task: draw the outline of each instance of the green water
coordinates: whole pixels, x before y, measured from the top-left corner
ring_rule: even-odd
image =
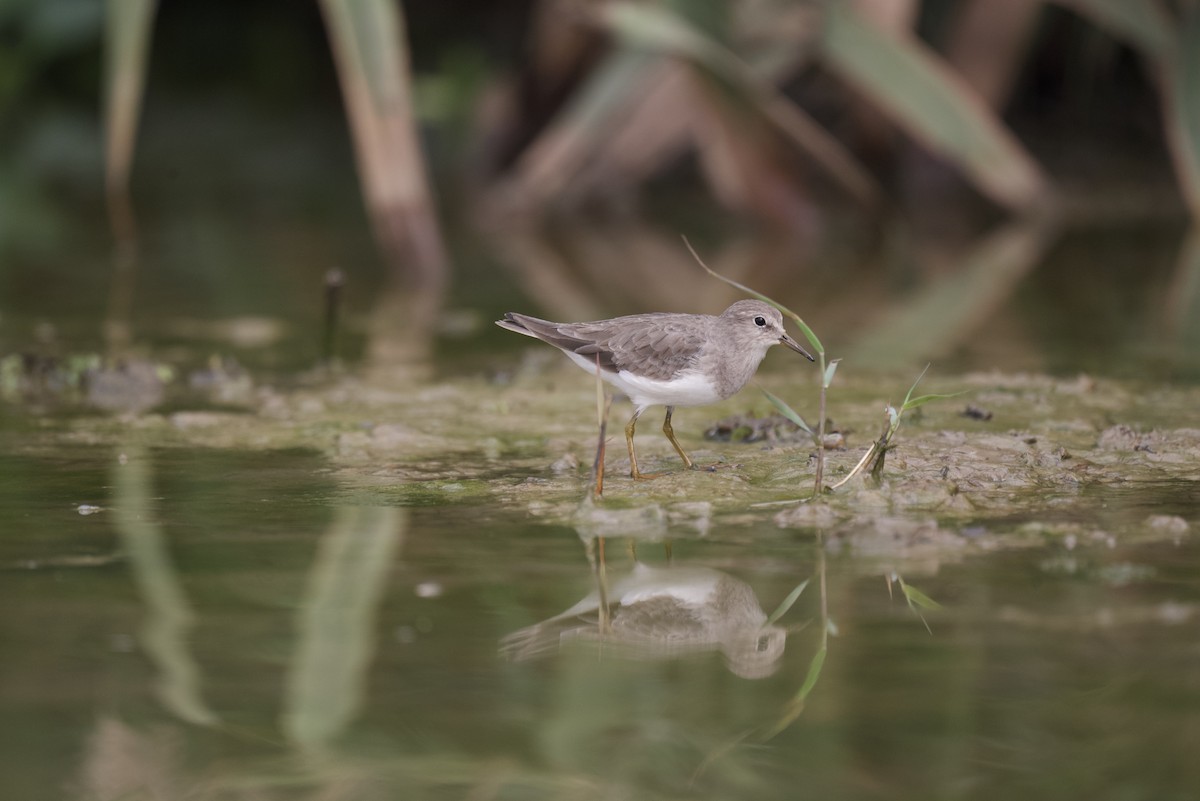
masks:
[[[1065,125],[1038,155],[1063,202],[1054,220],[1013,216],[921,173],[896,170],[887,211],[849,208],[813,182],[813,211],[772,232],[714,202],[687,163],[631,193],[620,181],[583,204],[572,189],[544,218],[499,218],[487,207],[493,102],[458,109],[429,63],[446,33],[415,36],[418,102],[463,119],[423,119],[423,138],[454,273],[442,298],[392,295],[355,178],[355,160],[315,4],[228,27],[178,3],[162,3],[130,191],[140,233],[135,269],[120,270],[105,203],[97,86],[99,3],[11,4],[37,35],[5,30],[5,155],[0,167],[0,801],[499,799],[904,799],[1174,801],[1200,796],[1200,239],[1167,172],[1157,104],[1139,99],[1116,120],[1105,105],[1050,89],[1058,127],[1087,107],[1087,136]],[[631,482],[619,435],[629,407],[614,404],[605,498],[585,506],[595,437],[594,386],[555,353],[491,325],[506,310],[577,320],[654,310],[717,312],[739,295],[702,276],[679,240],[684,234],[712,266],[798,309],[841,364],[827,407],[848,448],[828,453],[827,481],[844,478],[923,366],[933,363],[920,391],[965,394],[906,415],[879,487],[854,481],[820,503],[804,504],[815,471],[806,441],[748,445],[705,441],[700,433],[721,418],[772,410],[753,386],[722,405],[678,411],[674,425],[684,447],[715,473],[685,473],[648,414],[638,437],[645,469],[669,472],[651,484]],[[521,14],[446,15],[442,4],[411,4],[411,29],[493,27],[524,53]],[[773,352],[760,381],[816,420],[815,370]],[[601,588],[629,601],[601,632],[598,611],[552,619]],[[692,600],[709,585],[723,590],[701,626],[662,601],[669,591]],[[435,69],[480,84],[509,79],[480,64],[469,48]],[[343,270],[337,337],[326,338],[326,275]],[[1088,46],[1092,61],[1119,78],[1113,98],[1130,97],[1116,55]],[[78,384],[83,364],[104,371]],[[963,417],[968,402],[990,419]]]
[[[880,488],[851,484],[805,519],[813,469],[804,441],[770,446],[705,442],[700,433],[723,416],[771,411],[754,388],[716,407],[678,410],[674,430],[700,464],[723,463],[716,473],[684,473],[648,415],[638,438],[645,469],[671,472],[649,485],[630,482],[619,434],[629,407],[614,405],[605,498],[597,511],[581,513],[595,441],[593,385],[561,358],[489,324],[508,308],[552,315],[557,305],[501,240],[453,235],[459,272],[448,295],[423,311],[414,347],[398,365],[371,349],[412,335],[389,307],[361,220],[242,224],[225,208],[148,210],[142,265],[130,286],[128,359],[172,375],[154,404],[136,392],[105,407],[58,375],[0,374],[0,799],[790,799],[1194,799],[1200,776],[1193,746],[1200,738],[1200,389],[1196,385],[1195,267],[1179,231],[1069,232],[1036,248],[1038,265],[995,263],[966,247],[954,282],[874,263],[870,253],[833,261],[747,240],[730,246],[732,271],[799,308],[843,364],[828,401],[849,450],[829,453],[828,481],[845,476],[926,361],[936,360],[921,391],[969,394],[907,416]],[[119,349],[100,336],[110,309],[110,244],[99,213],[71,220],[72,236],[10,251],[0,276],[0,355],[33,354],[53,369]],[[603,535],[609,590],[635,575],[627,537],[664,582],[700,577],[751,594],[760,621],[803,584],[801,596],[774,625],[787,636],[782,652],[690,640],[659,618],[658,635],[639,638],[600,635],[595,611],[534,630],[597,589],[591,553]],[[730,299],[689,278],[645,284],[661,255],[679,250],[677,230],[568,230],[537,244],[562,262],[562,299],[596,299],[588,315],[658,308],[716,310]],[[347,268],[338,371],[313,371],[321,354],[322,276],[333,263]],[[761,370],[761,382],[815,420],[814,370],[773,352]],[[192,380],[216,356],[240,361],[206,389]],[[903,585],[937,601],[938,608],[909,607]],[[883,344],[883,369],[868,367],[870,340]],[[989,422],[962,417],[967,402],[995,414]],[[913,320],[934,334],[909,347]]]
[[[769,614],[800,581],[813,580],[779,624],[793,630],[769,677],[739,678],[716,651],[651,659],[569,638],[526,662],[502,656],[504,637],[562,611],[591,591],[593,582],[584,544],[569,521],[531,517],[531,505],[490,497],[406,505],[398,487],[376,486],[370,504],[336,478],[330,461],[314,450],[240,450],[123,445],[62,447],[55,438],[12,429],[0,462],[0,710],[0,793],[6,798],[882,798],[1193,798],[1200,776],[1193,747],[1200,732],[1200,551],[1195,540],[1200,504],[1193,480],[1089,489],[1071,518],[1079,537],[1028,537],[1021,547],[998,547],[1008,533],[1056,513],[1033,503],[1010,515],[955,524],[967,548],[863,556],[841,535],[778,528],[769,515],[678,505],[653,532],[671,538],[671,566],[657,541],[639,542],[637,557],[661,569],[708,568],[745,582]],[[826,661],[799,717],[769,739],[807,675],[821,636],[821,579],[831,635]],[[1150,514],[1177,515],[1191,522],[1192,532],[1138,538],[1122,534]],[[895,572],[942,605],[917,616],[884,578]],[[607,570],[615,579],[632,563],[618,525],[607,528]],[[488,481],[493,489],[522,481],[501,476]],[[610,495],[629,484],[613,478]]]
[[[263,345],[229,340],[226,329],[179,328],[168,299],[135,315],[136,352],[176,371],[158,405],[103,413],[79,390],[11,383],[0,400],[0,792],[0,799],[605,799],[746,798],[1193,799],[1200,780],[1194,745],[1200,737],[1200,388],[1185,380],[1196,362],[1185,337],[1157,337],[1152,314],[1132,319],[1112,358],[1092,344],[1111,318],[1070,311],[1080,325],[1010,302],[986,328],[933,368],[921,391],[968,394],[907,415],[880,488],[852,483],[818,507],[796,503],[812,484],[811,448],[801,440],[770,447],[704,441],[700,433],[723,416],[771,410],[754,388],[716,407],[678,410],[674,430],[700,464],[723,463],[715,473],[683,473],[653,420],[638,435],[644,469],[670,472],[652,483],[630,482],[619,434],[628,406],[614,405],[605,500],[581,513],[594,445],[594,386],[563,359],[492,332],[481,286],[458,284],[445,316],[474,309],[477,323],[423,342],[438,364],[379,378],[365,352],[362,316],[350,309],[342,372],[296,372],[317,359],[319,290],[282,300],[282,334]],[[750,593],[760,622],[802,584],[805,590],[772,628],[787,635],[782,652],[670,639],[681,631],[659,618],[657,634],[635,637],[599,633],[596,611],[533,630],[596,590],[594,537],[603,536],[608,590],[635,576],[631,549],[666,582],[699,576]],[[884,402],[901,400],[916,370],[871,371],[849,360],[838,373],[828,407],[849,448],[828,454],[827,480],[843,478],[879,429]],[[40,294],[2,318],[11,348],[62,355],[99,351],[97,318],[55,312]],[[775,352],[763,366],[762,384],[812,415],[815,372]],[[189,389],[189,373],[212,353],[234,352],[250,377]],[[41,316],[54,320],[54,337],[29,345]],[[938,608],[909,607],[904,586],[936,601]],[[968,402],[995,415],[986,422],[961,415]],[[198,302],[194,319],[231,320]]]

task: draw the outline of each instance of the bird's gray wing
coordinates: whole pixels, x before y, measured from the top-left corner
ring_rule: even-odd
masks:
[[[562,333],[588,343],[574,350],[582,356],[591,357],[599,353],[602,365],[611,364],[613,370],[628,370],[649,378],[667,380],[693,365],[698,357],[706,332],[695,327],[702,317],[668,314],[648,314],[629,316],[606,321],[565,325],[559,327]]]
[[[695,364],[707,333],[704,324],[710,319],[702,316],[661,313],[634,315],[599,321],[575,323],[559,323],[511,312],[497,323],[501,327],[539,339],[562,350],[580,355],[590,361],[597,358],[601,369],[610,372],[629,370],[645,377],[666,380]]]
[[[496,322],[501,327],[539,339],[562,350],[594,358],[599,354],[599,365],[602,370],[615,373],[620,369],[616,364],[612,353],[594,338],[576,331],[580,326],[593,324],[570,324],[558,323],[517,313],[505,313],[504,319]]]

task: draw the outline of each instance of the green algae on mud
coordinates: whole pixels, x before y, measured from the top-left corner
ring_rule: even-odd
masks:
[[[882,547],[916,550],[993,547],[1028,540],[1019,525],[1092,515],[1096,495],[1119,489],[1152,497],[1164,486],[1176,487],[1177,515],[1194,518],[1197,507],[1182,500],[1200,494],[1200,388],[1167,385],[1143,386],[1082,376],[1067,380],[1032,374],[977,373],[931,380],[931,391],[969,390],[966,397],[928,405],[907,417],[878,486],[859,478],[817,500],[803,503],[812,474],[812,444],[780,441],[768,445],[702,442],[701,431],[731,413],[765,414],[771,407],[751,392],[712,407],[679,410],[675,428],[699,465],[713,465],[712,470],[683,471],[665,438],[647,431],[638,441],[648,468],[667,472],[653,481],[629,480],[627,459],[610,447],[604,507],[619,509],[705,502],[717,516],[757,515],[789,528],[852,532],[841,538],[863,552]],[[16,449],[134,441],[159,448],[310,449],[321,455],[346,495],[394,505],[497,503],[528,507],[542,517],[571,520],[586,490],[595,442],[592,385],[554,367],[500,388],[477,378],[402,386],[384,386],[349,377],[287,391],[261,386],[236,410],[179,409],[166,414],[72,415],[41,420],[34,426],[5,423],[5,440]],[[882,423],[885,403],[904,389],[881,377],[856,377],[846,372],[830,396],[830,414],[846,438],[846,449],[827,453],[826,481],[833,483],[853,467]],[[768,373],[763,382],[791,403],[816,391]],[[1158,530],[1135,521],[1118,528],[1120,537],[1139,537]],[[967,402],[990,413],[989,421],[962,415]],[[961,533],[982,526],[988,537]]]

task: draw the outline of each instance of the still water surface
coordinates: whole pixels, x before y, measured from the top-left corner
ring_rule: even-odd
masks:
[[[751,798],[1194,799],[1200,783],[1200,548],[1193,537],[1200,510],[1192,482],[1094,492],[1090,526],[1109,527],[1153,513],[1181,515],[1194,532],[1136,544],[1034,540],[1026,547],[987,552],[987,539],[1025,522],[1016,518],[968,532],[980,547],[921,561],[857,557],[809,532],[783,530],[753,515],[669,521],[670,560],[660,542],[640,541],[635,555],[659,576],[721,577],[742,613],[770,614],[800,582],[811,582],[778,622],[787,644],[754,670],[739,670],[734,646],[670,649],[642,640],[598,643],[587,616],[570,619],[528,654],[513,653],[512,636],[571,607],[595,589],[587,547],[572,527],[530,518],[526,507],[497,502],[360,505],[343,496],[319,455],[302,450],[250,453],[211,449],[59,448],[26,434],[0,462],[0,708],[0,797],[13,799],[226,798]],[[605,547],[611,586],[632,573],[631,550],[614,530]],[[916,615],[886,578],[894,572],[943,605]],[[830,625],[827,657],[803,708],[791,704],[809,675],[822,637],[822,605]]]

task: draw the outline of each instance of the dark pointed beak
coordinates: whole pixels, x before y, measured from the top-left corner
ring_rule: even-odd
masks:
[[[780,343],[801,354],[806,357],[809,361],[815,361],[815,358],[806,350],[787,334],[785,332],[780,339]]]

